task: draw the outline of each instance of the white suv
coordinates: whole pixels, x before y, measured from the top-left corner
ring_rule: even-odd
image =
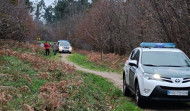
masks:
[[[59,53],[60,52],[65,52],[72,53],[72,47],[68,40],[59,40],[56,45],[57,45]]]
[[[142,107],[146,102],[146,100],[161,100],[184,101],[190,101],[190,61],[188,57],[180,50],[176,48],[175,49],[175,44],[171,43],[141,43],[141,47],[139,47],[133,50],[129,58],[126,62],[123,71],[123,91],[124,95],[128,96],[132,93],[131,92],[135,94],[135,98],[136,104],[140,107]]]

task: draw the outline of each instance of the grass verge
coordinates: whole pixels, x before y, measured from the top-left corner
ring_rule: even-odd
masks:
[[[39,54],[40,55],[44,56],[44,58],[46,58],[50,60],[60,60],[62,56],[61,55],[60,53],[56,53],[56,55],[53,54],[53,50],[50,49],[50,53],[49,56],[46,56],[45,53],[45,49],[44,51],[40,51]]]
[[[44,58],[46,58],[50,60],[60,60],[62,56],[61,55],[60,53],[56,53],[56,55],[53,54],[53,50],[51,48],[50,51],[49,56],[45,56],[45,49],[44,49],[40,47],[41,49],[38,50],[35,54],[40,56],[44,56]],[[27,53],[26,52],[30,53],[34,52],[30,49],[26,49],[17,47],[12,50],[23,53]]]
[[[43,80],[38,78],[38,72],[34,70],[28,62],[23,62],[17,58],[16,57],[8,56],[5,55],[0,57],[0,69],[1,69],[0,73],[7,74],[7,77],[4,77],[6,76],[0,78],[0,86],[4,86],[7,92],[7,90],[9,90],[8,92],[13,93],[15,94],[12,94],[12,98],[14,98],[14,100],[12,99],[8,105],[3,108],[0,107],[1,111],[2,110],[5,108],[7,110],[15,110],[20,109],[21,104],[25,103],[27,104],[31,104],[31,102],[35,100],[37,102],[39,101],[35,99],[37,95],[38,89],[48,80]],[[17,90],[20,88],[22,91]],[[15,88],[17,89],[14,89]],[[22,88],[24,89],[21,89]]]
[[[132,101],[132,100],[124,96],[123,95],[120,89],[116,88],[112,83],[101,77],[93,74],[83,72],[79,72],[84,82],[83,83],[80,87],[79,92],[74,95],[69,99],[72,99],[76,103],[78,104],[73,104],[74,107],[81,108],[78,110],[89,110],[87,109],[94,110],[107,110],[126,111],[138,111],[142,110],[138,108]]]
[[[45,61],[41,55],[44,55],[43,50],[32,52],[32,50],[18,48],[14,50],[15,52],[9,50],[1,52],[0,53],[0,110],[28,110],[30,109],[39,110],[89,110],[93,111],[100,110],[132,110],[136,111],[140,110],[130,99],[123,96],[121,91],[118,88],[114,87],[113,83],[109,82],[105,79],[96,75],[83,72],[71,73],[66,71],[72,70],[72,67],[68,68],[69,66],[61,64],[57,61],[55,65],[53,60],[60,60],[60,55],[55,56],[52,54],[49,56],[43,56],[46,58]],[[67,68],[64,70],[61,68]],[[45,66],[42,64],[46,64]]]
[[[77,64],[78,65],[84,67],[82,68],[86,68],[92,70],[106,72],[115,72],[120,73],[120,71],[113,69],[112,69],[107,65],[100,65],[93,62],[88,61],[88,59],[86,55],[78,54],[79,53],[74,53],[66,58],[68,59],[68,60]]]
[[[67,80],[80,81],[72,87],[67,91],[70,95],[70,97],[65,100],[65,104],[68,104],[63,108],[66,110],[93,110],[91,111],[100,110],[114,110],[118,111],[123,110],[130,110],[137,111],[141,110],[137,107],[135,105],[130,99],[123,96],[121,91],[112,84],[114,83],[109,82],[105,79],[96,75],[78,71],[76,75],[69,74],[64,76],[64,79]],[[38,99],[39,93],[39,88],[43,86],[43,85],[49,81],[42,79],[38,78],[38,71],[34,70],[31,66],[29,62],[26,62],[22,61],[15,57],[11,56],[1,56],[0,59],[1,73],[9,74],[12,77],[6,78],[1,78],[0,80],[0,84],[4,86],[8,86],[18,88],[18,89],[24,86],[28,86],[31,91],[15,92],[12,94],[14,99],[12,99],[5,109],[8,110],[17,110],[21,109],[23,103],[24,104],[28,104],[36,108],[36,109],[40,109],[42,107],[41,104],[43,104],[43,100]],[[16,74],[23,74],[26,76],[19,76]],[[27,78],[27,77],[31,78],[31,83]],[[32,102],[35,101],[35,104]]]

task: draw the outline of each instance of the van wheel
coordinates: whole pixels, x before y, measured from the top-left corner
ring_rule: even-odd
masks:
[[[138,83],[137,82],[135,89],[135,101],[137,106],[141,108],[144,108],[145,106],[146,101],[143,99],[140,93],[140,91]]]
[[[126,96],[131,96],[131,92],[127,86],[125,78],[125,75],[123,75],[123,95]]]

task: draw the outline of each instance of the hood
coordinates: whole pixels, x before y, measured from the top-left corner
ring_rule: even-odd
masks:
[[[154,74],[159,74],[163,77],[174,78],[190,78],[190,67],[156,67],[146,66],[142,66],[142,69],[143,67],[145,73]]]

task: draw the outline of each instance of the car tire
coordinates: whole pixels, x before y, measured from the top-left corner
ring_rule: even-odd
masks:
[[[142,97],[140,93],[140,90],[139,85],[140,84],[136,83],[135,92],[135,102],[138,107],[143,108],[145,107],[146,103],[146,102]]]
[[[131,96],[131,92],[128,87],[126,83],[125,77],[125,73],[123,76],[123,95],[126,96]]]

